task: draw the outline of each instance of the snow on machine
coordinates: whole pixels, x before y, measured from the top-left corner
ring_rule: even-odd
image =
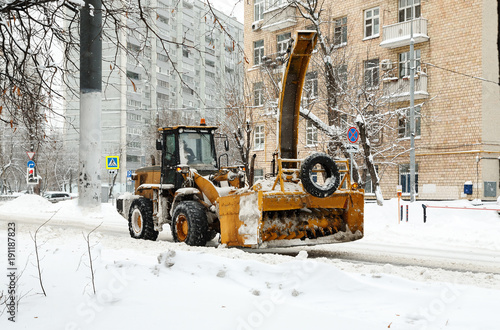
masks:
[[[180,126],[159,128],[163,138],[156,144],[162,155],[161,165],[138,169],[133,175],[135,182],[135,194],[122,196],[117,203],[118,210],[129,222],[129,230],[132,237],[152,240],[156,239],[164,224],[170,224],[174,240],[201,247],[220,233],[220,243],[228,246],[257,248],[293,246],[352,241],[363,237],[364,191],[351,182],[349,175],[349,165],[347,160],[337,161],[323,153],[315,153],[304,159],[297,159],[299,113],[302,90],[309,61],[317,40],[316,31],[298,31],[293,49],[290,54],[284,75],[279,105],[279,143],[277,161],[277,174],[271,179],[261,180],[249,187],[245,185],[245,170],[240,166],[222,166],[215,149],[215,127],[202,124],[198,126]],[[229,146],[225,142],[226,152]]]

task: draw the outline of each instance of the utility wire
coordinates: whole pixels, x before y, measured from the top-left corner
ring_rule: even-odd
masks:
[[[464,73],[453,70],[447,68],[441,67],[437,65],[429,63],[422,63],[445,71],[446,71],[460,75],[471,78],[479,80],[486,82],[492,83],[498,85],[500,85],[500,83],[495,81],[480,77],[479,77]]]

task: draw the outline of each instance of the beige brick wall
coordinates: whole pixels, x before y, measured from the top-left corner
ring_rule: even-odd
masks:
[[[416,139],[416,158],[419,168],[419,199],[454,199],[463,198],[463,185],[465,181],[479,181],[480,195],[482,199],[483,181],[495,181],[498,189],[499,176],[498,161],[484,159],[477,164],[476,156],[493,158],[500,156],[500,135],[496,132],[500,124],[500,98],[498,86],[471,77],[487,77],[494,80],[498,78],[498,54],[496,43],[497,26],[496,2],[488,0],[452,1],[435,1],[421,0],[422,16],[428,20],[428,41],[416,44],[415,49],[420,49],[422,65],[427,71],[429,97],[422,100],[416,100],[415,104],[422,104],[421,136]],[[409,51],[409,46],[392,49],[380,47],[382,39],[382,27],[398,22],[398,0],[372,1],[351,1],[331,0],[322,15],[323,19],[332,22],[337,18],[348,16],[348,43],[340,50],[349,57],[349,66],[355,66],[370,58],[389,59],[397,64],[399,53]],[[262,30],[254,32],[251,27],[253,20],[253,0],[245,3],[245,49],[249,62],[246,67],[248,82],[263,80],[262,71],[253,66],[253,41],[264,39],[266,55],[276,52],[276,35],[286,32],[304,28],[308,23],[301,22],[295,27],[272,32]],[[395,197],[399,179],[398,164],[409,163],[409,153],[393,159],[389,156],[378,160],[382,181],[382,190],[385,198]],[[257,151],[257,167],[269,170],[272,154],[276,149],[276,117],[262,115],[262,108],[254,108],[254,122],[266,123],[266,151]],[[363,20],[364,10],[380,6],[380,37],[363,41]],[[305,121],[301,120],[299,137],[299,157],[304,157],[314,149],[325,151],[327,142],[320,134],[318,148],[305,147]],[[384,130],[385,141],[393,141],[396,131]],[[409,107],[409,101],[388,104],[393,108]],[[409,148],[409,139],[397,141],[402,145]],[[333,32],[333,24],[325,24],[325,31]],[[396,118],[392,126],[397,127]],[[385,166],[389,161],[394,165]],[[321,117],[325,113],[316,113]],[[320,77],[319,84],[324,84]]]

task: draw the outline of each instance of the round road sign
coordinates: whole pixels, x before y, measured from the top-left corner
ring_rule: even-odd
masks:
[[[31,160],[27,162],[27,167],[30,168],[34,168],[35,166],[35,162]]]
[[[347,135],[349,142],[354,143],[356,143],[358,141],[359,135],[359,131],[354,127],[350,127],[348,131]]]

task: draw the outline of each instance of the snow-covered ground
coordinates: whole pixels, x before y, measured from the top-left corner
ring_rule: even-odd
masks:
[[[26,195],[0,205],[0,269],[8,275],[7,252],[8,223],[15,222],[17,246],[16,262],[18,278],[17,296],[19,303],[15,324],[8,320],[9,312],[0,305],[0,329],[304,329],[499,329],[497,313],[500,309],[500,216],[494,211],[428,208],[427,224],[423,222],[421,201],[409,206],[409,222],[397,222],[397,200],[386,201],[382,208],[368,202],[365,207],[365,237],[357,242],[280,250],[263,253],[218,247],[214,240],[209,247],[199,248],[173,243],[167,227],[156,242],[136,240],[129,237],[127,223],[110,204],[103,204],[101,209],[86,213],[80,211],[75,200],[52,204],[37,196]],[[51,219],[37,234],[42,280],[47,296],[43,296],[38,277],[33,237],[39,225]],[[96,294],[93,290],[86,235],[100,225],[90,236]],[[437,206],[471,207],[468,201],[424,203]],[[9,281],[9,276],[1,275],[0,290],[6,297]]]

